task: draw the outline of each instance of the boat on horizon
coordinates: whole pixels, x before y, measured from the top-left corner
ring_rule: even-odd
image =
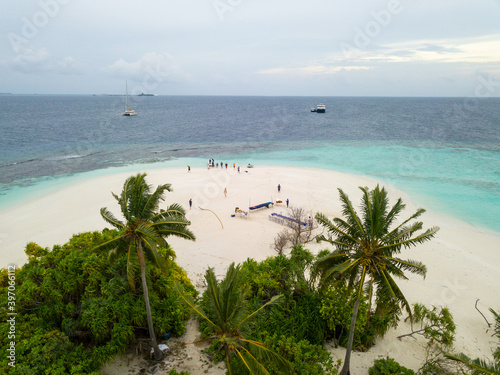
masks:
[[[137,114],[137,112],[128,105],[128,84],[126,80],[126,99],[125,110],[126,111],[122,112],[122,116],[136,116]]]
[[[311,108],[311,112],[321,113],[325,113],[326,111],[326,106],[323,104],[318,104],[316,108]]]
[[[141,93],[136,96],[158,96],[158,94],[145,93]]]

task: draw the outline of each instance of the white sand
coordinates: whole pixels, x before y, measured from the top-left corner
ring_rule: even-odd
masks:
[[[341,216],[337,187],[342,187],[357,208],[361,196],[359,186],[375,187],[378,182],[364,177],[317,169],[282,167],[257,167],[249,169],[243,167],[240,174],[231,167],[227,170],[202,168],[180,169],[149,170],[147,181],[154,186],[164,183],[171,183],[174,191],[166,194],[166,204],[181,203],[188,211],[187,216],[192,223],[191,228],[197,238],[196,243],[174,238],[170,242],[177,255],[178,264],[185,268],[194,284],[199,284],[207,267],[214,267],[217,275],[223,276],[230,262],[241,262],[250,257],[260,261],[276,254],[272,247],[274,238],[284,227],[267,219],[271,212],[287,212],[285,205],[251,212],[248,217],[232,216],[236,206],[247,211],[249,206],[270,201],[290,199],[290,207],[302,207],[313,215],[319,211],[332,218]],[[483,318],[474,307],[476,299],[480,299],[478,306],[492,323],[488,307],[500,310],[500,293],[498,286],[500,271],[500,236],[434,212],[431,207],[425,207],[428,212],[422,216],[424,227],[439,226],[441,230],[433,241],[404,252],[401,257],[421,261],[429,267],[426,280],[410,274],[410,281],[401,281],[400,285],[410,303],[420,302],[428,306],[437,305],[449,307],[457,323],[456,350],[476,357],[491,358],[492,351],[497,345]],[[4,267],[10,263],[23,264],[27,259],[23,251],[25,244],[32,241],[46,247],[64,243],[75,233],[102,229],[107,226],[100,216],[99,208],[106,207],[119,216],[119,207],[110,192],[120,194],[124,180],[132,174],[126,173],[97,178],[51,193],[32,201],[0,212],[0,266]],[[407,367],[418,369],[425,358],[424,340],[408,338],[399,341],[394,337],[409,332],[409,325],[401,324],[396,330],[392,330],[367,353],[354,353],[352,360],[352,374],[364,374],[378,356],[391,356]],[[385,184],[393,203],[401,196],[408,207],[402,218],[409,216],[416,209],[410,197]],[[199,360],[190,355],[178,369],[202,373]],[[328,248],[327,244],[310,243],[307,247],[314,252]],[[344,349],[331,349],[335,356],[343,359]],[[193,198],[193,208],[189,211],[188,200]],[[213,367],[208,373],[224,373]],[[281,184],[281,193],[277,192],[277,184]],[[211,212],[197,208],[211,209],[218,217]],[[113,374],[109,366],[105,373]],[[225,187],[228,193],[224,196]]]

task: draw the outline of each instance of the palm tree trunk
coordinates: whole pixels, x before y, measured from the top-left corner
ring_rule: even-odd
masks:
[[[343,367],[339,375],[350,375],[350,360],[351,354],[354,338],[355,329],[355,325],[357,318],[360,300],[361,299],[357,298],[354,304],[353,313],[350,326],[349,335]]]
[[[164,354],[159,348],[156,339],[154,331],[151,311],[148,291],[146,279],[146,270],[145,259],[144,254],[142,248],[142,244],[139,240],[137,251],[141,270],[141,277],[145,303],[147,315],[147,320],[149,333],[153,348],[155,360],[159,361],[164,358]]]

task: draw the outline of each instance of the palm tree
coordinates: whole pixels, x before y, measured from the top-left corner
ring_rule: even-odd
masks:
[[[194,235],[186,228],[190,223],[185,217],[185,210],[179,204],[172,204],[166,210],[162,209],[158,211],[160,202],[164,201],[163,194],[167,191],[172,191],[170,184],[159,185],[154,192],[146,182],[144,173],[128,178],[125,182],[120,196],[113,194],[119,205],[125,221],[118,220],[107,208],[101,208],[100,212],[104,220],[118,230],[117,235],[112,239],[96,247],[100,249],[109,249],[110,260],[118,256],[126,254],[127,258],[127,276],[131,287],[135,290],[134,279],[138,261],[140,267],[142,286],[146,308],[148,328],[156,360],[161,360],[164,356],[157,344],[154,331],[146,279],[146,258],[156,266],[164,270],[164,259],[157,251],[159,247],[168,248],[165,238],[172,235],[191,240],[195,239]]]
[[[340,198],[345,219],[337,218],[330,222],[325,215],[318,213],[315,219],[328,231],[328,238],[323,235],[317,237],[318,241],[326,241],[335,246],[334,250],[317,262],[317,270],[321,276],[320,284],[324,286],[330,283],[341,283],[346,282],[350,290],[357,287],[357,296],[353,310],[344,364],[340,375],[350,374],[350,358],[354,337],[354,331],[358,312],[359,302],[365,289],[368,296],[368,300],[370,304],[375,291],[404,306],[411,313],[410,306],[392,276],[405,279],[404,271],[408,271],[425,277],[426,268],[421,262],[400,259],[394,256],[400,253],[402,248],[408,248],[432,239],[439,228],[433,227],[418,235],[414,236],[416,232],[422,229],[422,222],[409,222],[423,214],[425,210],[419,209],[407,219],[397,225],[394,229],[390,229],[395,220],[405,207],[400,198],[389,211],[389,201],[385,188],[380,189],[378,185],[371,191],[367,188],[359,187],[363,193],[361,203],[362,217],[358,215],[347,195],[339,188]]]
[[[225,353],[226,363],[229,374],[232,374],[231,365],[231,359],[234,354],[251,374],[269,374],[260,358],[280,364],[283,369],[289,370],[290,364],[276,353],[265,347],[263,343],[246,338],[244,332],[248,331],[250,322],[263,308],[281,302],[283,296],[279,295],[274,297],[255,311],[248,313],[244,290],[244,283],[247,276],[240,268],[232,263],[228,269],[224,280],[219,283],[216,278],[213,269],[209,268],[204,276],[207,283],[207,295],[208,305],[205,312],[201,307],[196,305],[191,295],[184,293],[180,284],[175,283],[180,295],[189,306],[213,328],[214,334],[208,340],[216,340]]]

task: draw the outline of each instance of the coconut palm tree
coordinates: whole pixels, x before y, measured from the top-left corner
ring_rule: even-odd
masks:
[[[184,292],[181,285],[176,283],[179,293],[186,303],[203,319],[213,328],[213,335],[206,340],[216,340],[225,354],[226,363],[229,374],[233,374],[231,366],[233,356],[240,359],[244,367],[252,374],[269,374],[262,360],[278,363],[285,371],[290,369],[290,364],[276,353],[265,347],[263,343],[246,338],[245,332],[249,331],[249,325],[253,318],[266,307],[282,301],[283,295],[275,296],[252,313],[248,311],[245,296],[244,283],[247,276],[240,268],[232,263],[228,269],[224,280],[219,284],[211,267],[206,271],[205,278],[207,285],[207,295],[208,305],[205,310],[196,305],[192,297]]]
[[[178,204],[172,204],[165,210],[159,208],[160,203],[164,200],[163,195],[165,191],[172,191],[170,184],[159,185],[153,193],[152,187],[145,182],[146,173],[128,178],[125,182],[120,197],[112,193],[113,197],[117,200],[125,221],[117,219],[107,208],[101,208],[100,212],[104,220],[118,230],[117,235],[112,239],[98,246],[97,248],[110,250],[109,254],[110,260],[123,255],[127,255],[127,276],[131,287],[135,290],[134,278],[136,271],[140,268],[142,286],[146,308],[148,328],[156,360],[161,360],[164,356],[157,344],[154,331],[146,279],[146,258],[153,265],[164,269],[164,259],[157,251],[159,247],[168,248],[165,238],[169,236],[176,236],[191,240],[195,239],[194,235],[186,228],[190,223],[186,218],[184,209]]]
[[[391,227],[405,207],[400,197],[393,207],[389,209],[389,202],[386,190],[378,186],[370,192],[368,188],[359,187],[363,193],[360,207],[362,212],[361,217],[355,210],[347,195],[339,188],[340,197],[344,219],[336,218],[331,221],[324,215],[320,213],[316,215],[316,221],[327,230],[328,236],[322,235],[318,237],[318,241],[326,241],[335,246],[334,250],[324,257],[318,260],[316,265],[320,278],[320,285],[346,282],[350,289],[357,288],[357,296],[354,306],[344,364],[340,375],[350,374],[350,359],[359,304],[362,294],[366,292],[370,304],[375,291],[404,306],[411,313],[410,306],[395,281],[393,277],[406,279],[405,271],[425,276],[426,268],[422,263],[411,260],[405,260],[395,257],[404,248],[409,248],[429,240],[434,237],[439,228],[435,227],[429,229],[418,235],[414,235],[423,228],[422,222],[410,222],[423,214],[425,210],[419,209],[407,219],[398,223],[392,230]]]

